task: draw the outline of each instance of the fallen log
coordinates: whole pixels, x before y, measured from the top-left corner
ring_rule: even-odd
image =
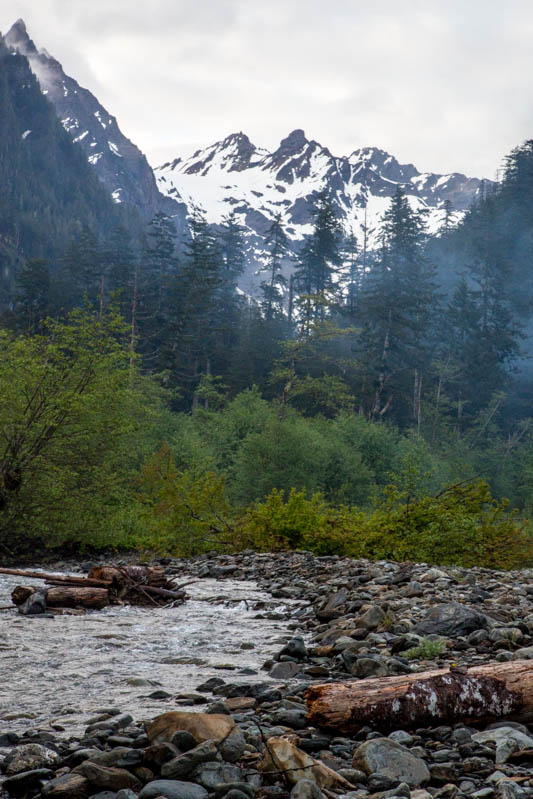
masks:
[[[4,568],[0,568],[0,574],[5,574],[34,579],[39,579],[43,580],[48,584],[57,584],[78,585],[86,587],[107,587],[112,584],[110,581],[100,580],[84,577],[67,575],[51,574],[40,572],[25,570]]]
[[[110,600],[108,590],[104,588],[59,586],[48,588],[46,596],[47,607],[54,608],[67,608],[82,607],[88,609],[102,609],[110,604]]]
[[[519,660],[502,663],[492,663],[464,670],[443,669],[393,677],[375,678],[310,686],[306,695],[309,723],[315,727],[331,729],[346,734],[356,733],[364,725],[386,732],[397,729],[410,729],[438,724],[477,721],[487,723],[505,718],[529,723],[533,721],[533,660]]]
[[[150,566],[138,565],[122,566],[105,565],[101,566],[95,566],[88,572],[88,578],[95,580],[121,584],[129,581],[140,584],[163,588],[167,586],[168,581],[163,568],[158,566]]]
[[[46,589],[46,605],[50,608],[67,608],[82,607],[88,609],[102,609],[110,604],[109,591],[105,588],[70,586],[57,586]],[[28,597],[35,593],[36,589],[28,586],[17,586],[13,591],[11,595],[12,600],[15,605],[20,606],[24,604]]]

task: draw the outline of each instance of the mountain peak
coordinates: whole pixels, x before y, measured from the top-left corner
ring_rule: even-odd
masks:
[[[25,55],[29,53],[36,53],[37,51],[34,43],[29,36],[27,30],[26,25],[23,19],[19,18],[11,27],[4,37],[7,45],[15,48]]]
[[[281,141],[278,149],[283,150],[288,153],[295,153],[301,151],[308,141],[303,130],[301,129],[295,129],[285,138]]]

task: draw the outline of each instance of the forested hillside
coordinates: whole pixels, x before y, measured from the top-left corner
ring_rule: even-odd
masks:
[[[73,144],[57,118],[54,109],[42,93],[25,57],[8,49],[0,37],[0,183],[2,190],[0,196],[0,294],[3,307],[11,305],[15,288],[15,266],[29,258],[47,258],[54,262],[63,254],[68,243],[85,229],[91,229],[96,236],[102,236],[121,223],[132,228],[136,214],[128,209],[118,209],[92,172],[80,148]]]
[[[508,155],[501,183],[482,192],[458,225],[448,207],[440,234],[428,235],[424,209],[415,210],[399,186],[382,217],[376,249],[371,250],[343,227],[327,192],[315,194],[311,229],[295,257],[290,280],[282,268],[290,246],[281,214],[274,217],[265,234],[259,298],[248,297],[237,287],[245,265],[245,236],[235,212],[213,228],[198,209],[190,213],[188,236],[178,236],[172,220],[160,212],[144,227],[131,210],[115,207],[90,170],[82,152],[65,133],[22,56],[2,47],[0,78],[0,166],[3,187],[0,214],[2,272],[1,521],[4,554],[13,555],[35,545],[136,546],[188,553],[224,547],[298,547],[379,557],[510,565],[530,557],[526,523],[533,506],[533,454],[529,357],[532,307],[530,257],[533,228],[533,142],[527,142]]]

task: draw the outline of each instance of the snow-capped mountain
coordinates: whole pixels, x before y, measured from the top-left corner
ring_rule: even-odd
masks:
[[[295,130],[283,140],[274,152],[255,146],[244,133],[235,133],[185,159],[179,158],[154,169],[160,190],[170,196],[203,208],[210,222],[217,223],[233,209],[247,234],[250,259],[245,288],[253,293],[262,278],[256,274],[264,254],[261,240],[276,213],[282,213],[286,231],[296,251],[300,242],[311,229],[313,202],[319,192],[327,191],[347,232],[354,232],[362,247],[365,227],[368,249],[376,246],[380,219],[399,185],[405,192],[413,208],[428,209],[428,231],[435,232],[442,225],[445,213],[444,206],[448,199],[457,220],[470,205],[482,181],[456,173],[444,175],[419,172],[412,164],[402,165],[394,157],[379,149],[370,147],[355,150],[351,155],[338,157],[317,142],[306,138],[303,130]]]
[[[135,206],[144,218],[151,218],[157,211],[162,210],[180,221],[184,216],[184,206],[172,198],[165,197],[158,190],[152,169],[143,153],[121,132],[116,119],[103,107],[92,93],[81,86],[64,72],[62,65],[43,48],[38,50],[28,33],[24,21],[19,19],[3,38],[7,46],[26,56],[43,92],[52,103],[65,129],[70,135],[73,141],[79,143],[103,184],[107,187],[116,203],[125,203]]]

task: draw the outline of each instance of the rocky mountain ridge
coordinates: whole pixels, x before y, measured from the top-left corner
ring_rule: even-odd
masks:
[[[355,233],[360,247],[376,248],[379,235],[379,222],[398,186],[406,193],[412,208],[427,211],[428,232],[437,232],[443,224],[448,206],[454,220],[460,219],[480,190],[483,181],[457,173],[448,174],[422,173],[412,164],[403,164],[385,151],[372,147],[356,149],[348,156],[337,156],[316,141],[308,139],[303,130],[297,129],[284,138],[273,152],[257,146],[242,132],[235,133],[187,158],[179,157],[154,169],[160,190],[169,196],[183,199],[190,207],[197,205],[205,210],[209,222],[217,224],[231,211],[235,212],[247,235],[251,268],[248,277],[251,291],[261,278],[257,274],[265,255],[262,240],[276,214],[281,213],[295,255],[302,240],[311,230],[313,203],[320,192],[327,192],[347,233]]]
[[[122,133],[115,117],[104,108],[93,94],[64,72],[62,65],[43,48],[39,50],[28,34],[24,20],[18,19],[3,38],[7,46],[25,56],[41,87],[42,92],[53,105],[62,124],[74,142],[79,144],[100,180],[106,187],[116,203],[123,203],[135,206],[144,219],[151,219],[159,210],[169,214],[180,223],[184,218],[184,207],[177,197],[169,198],[162,195],[157,188],[153,172],[144,154]]]

